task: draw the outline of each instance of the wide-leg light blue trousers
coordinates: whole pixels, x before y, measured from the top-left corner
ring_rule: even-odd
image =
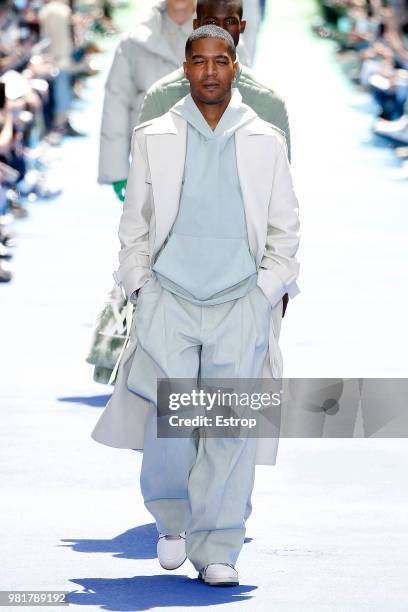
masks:
[[[157,438],[157,378],[209,379],[214,378],[260,378],[267,355],[271,306],[261,289],[257,286],[244,297],[212,306],[196,305],[162,288],[155,275],[139,291],[135,313],[135,327],[138,340],[133,371],[138,373],[132,380],[132,391],[139,385],[141,394],[150,399],[150,413],[146,423],[141,479],[141,488],[145,504],[154,517],[159,532],[174,536],[186,530],[187,555],[197,570],[211,563],[236,563],[245,535],[245,521],[251,511],[251,493],[253,488],[255,471],[256,438],[247,437],[235,438],[205,437],[201,428],[194,429],[190,438]]]

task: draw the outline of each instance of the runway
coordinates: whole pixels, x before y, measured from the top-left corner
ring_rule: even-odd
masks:
[[[314,3],[307,0],[293,2],[273,2],[268,26],[262,38],[257,69],[287,100],[293,140],[293,169],[300,205],[302,238],[299,253],[301,268],[299,283],[302,292],[292,304],[282,334],[286,376],[403,377],[407,375],[405,316],[408,281],[408,244],[405,238],[408,220],[408,182],[395,182],[388,177],[396,163],[390,147],[371,132],[375,109],[369,96],[356,90],[342,73],[335,58],[333,44],[315,38],[307,26],[314,12]]]
[[[231,589],[213,589],[197,582],[195,571],[188,562],[172,574],[160,568],[155,557],[155,528],[138,492],[140,453],[106,448],[89,437],[111,390],[92,381],[92,368],[85,363],[92,325],[100,303],[111,286],[118,250],[117,229],[121,208],[110,189],[96,186],[97,147],[103,83],[106,73],[89,80],[88,101],[77,120],[90,133],[86,139],[68,139],[61,149],[59,171],[66,189],[59,199],[30,205],[30,218],[16,225],[19,240],[12,283],[0,286],[0,323],[2,538],[0,590],[69,590],[71,606],[91,610],[193,610],[200,607],[287,612],[377,612],[406,610],[407,525],[408,503],[406,491],[408,460],[405,439],[281,440],[276,467],[259,467],[246,543],[238,564],[242,585]],[[387,174],[394,160],[389,150],[371,137],[371,115],[364,95],[356,93],[340,73],[330,45],[311,36],[308,19],[314,5],[308,0],[275,0],[260,41],[257,69],[287,99],[293,137],[293,167],[301,209],[302,232],[300,294],[289,306],[281,341],[286,376],[406,377],[404,300],[407,286],[407,184],[391,181]]]

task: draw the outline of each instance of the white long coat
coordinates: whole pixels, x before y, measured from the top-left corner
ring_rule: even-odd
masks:
[[[245,210],[249,245],[256,262],[258,273],[258,284],[272,304],[269,341],[269,355],[265,362],[263,378],[280,378],[282,374],[282,358],[278,343],[282,309],[282,296],[287,292],[292,298],[299,292],[296,282],[299,266],[295,257],[299,241],[298,203],[293,187],[284,138],[277,129],[257,116],[235,132],[237,166]],[[187,122],[181,117],[171,112],[134,128],[132,142],[132,162],[128,177],[125,203],[119,229],[119,236],[122,247],[119,254],[120,266],[114,276],[128,297],[151,277],[151,267],[177,216],[186,154]],[[137,342],[133,321],[130,339],[121,361],[113,394],[92,433],[92,437],[98,442],[118,448],[143,449],[144,424],[148,409],[148,402],[128,389],[127,380]],[[277,438],[258,439],[257,464],[275,464],[278,444]]]

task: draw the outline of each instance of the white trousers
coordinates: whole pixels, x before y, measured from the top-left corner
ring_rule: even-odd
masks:
[[[141,488],[145,504],[155,519],[158,531],[172,536],[186,531],[187,556],[198,571],[210,563],[236,563],[245,535],[245,521],[251,511],[251,496],[255,472],[256,438],[245,437],[233,438],[205,437],[201,428],[193,429],[190,438],[157,438],[157,378],[187,378],[191,379],[232,378],[258,378],[262,376],[263,365],[268,353],[269,323],[271,315],[271,307],[266,297],[258,286],[242,298],[211,306],[197,306],[163,288],[154,275],[139,291],[135,314],[138,345],[132,370],[138,374],[132,378],[132,389],[150,400],[150,412],[146,424],[141,479]]]

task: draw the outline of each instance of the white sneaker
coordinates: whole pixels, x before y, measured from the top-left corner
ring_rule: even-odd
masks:
[[[374,132],[379,135],[387,137],[400,143],[408,144],[408,117],[405,115],[400,118],[400,119],[392,121],[388,121],[383,119],[377,119],[374,125]]]
[[[408,128],[408,115],[402,115],[399,119],[393,120],[388,120],[380,118],[377,118],[374,123],[374,128],[375,132],[385,134],[399,132],[401,132]]]
[[[157,554],[159,562],[162,568],[168,570],[172,570],[176,569],[182,565],[186,559],[185,531],[183,533],[177,536],[166,535],[160,533],[157,545]]]
[[[239,585],[238,574],[233,565],[225,563],[218,563],[214,564],[210,564],[203,568],[199,573],[198,578],[207,584],[213,586],[235,586]]]

